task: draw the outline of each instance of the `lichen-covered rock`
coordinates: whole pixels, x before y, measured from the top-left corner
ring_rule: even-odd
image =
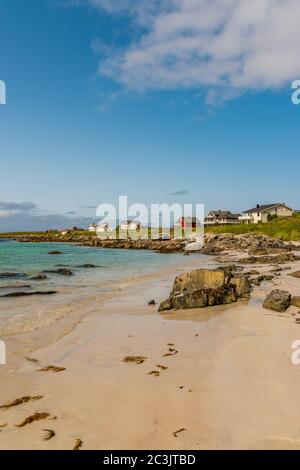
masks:
[[[278,290],[273,290],[267,297],[263,305],[264,308],[272,310],[279,312],[283,312],[287,310],[289,307],[291,303],[291,295],[289,292],[277,289]]]
[[[185,273],[176,277],[174,283],[171,295],[173,295],[184,292],[189,291],[196,289],[216,289],[222,287],[226,282],[227,274],[225,270],[218,270],[199,269],[191,271],[190,273]]]
[[[250,285],[249,281],[245,275],[241,274],[235,274],[230,280],[230,284],[231,286],[235,286],[236,290],[237,297],[244,297],[249,295],[250,293]]]
[[[180,309],[203,308],[209,306],[228,304],[236,301],[240,298],[247,297],[250,292],[250,285],[248,279],[242,274],[237,274],[233,273],[233,269],[224,269],[215,270],[199,269],[177,276],[174,282],[173,288],[168,299],[167,299],[160,304],[159,311],[164,311],[174,309]]]
[[[237,297],[236,290],[234,286],[227,285],[220,288],[212,289],[195,289],[191,291],[187,292],[183,292],[172,296],[168,299],[160,304],[159,311],[169,310],[174,309],[184,309],[201,308],[218,305],[229,304],[236,301]]]

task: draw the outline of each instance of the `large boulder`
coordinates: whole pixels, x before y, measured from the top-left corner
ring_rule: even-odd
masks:
[[[216,270],[198,269],[189,273],[185,273],[176,277],[172,290],[168,299],[167,299],[160,304],[159,311],[178,309],[203,308],[204,307],[232,303],[243,297],[248,297],[250,292],[250,285],[248,279],[242,274],[234,274],[231,269],[220,269]]]
[[[189,273],[185,273],[178,276],[175,279],[172,291],[172,295],[196,289],[214,289],[218,288],[223,287],[226,281],[226,270],[218,270],[198,269],[192,271]]]
[[[283,312],[287,310],[289,307],[291,303],[291,295],[289,292],[277,289],[271,292],[267,297],[263,305],[263,307],[267,309],[272,310],[279,312]]]

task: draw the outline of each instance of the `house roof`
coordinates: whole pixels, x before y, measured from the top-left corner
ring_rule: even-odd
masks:
[[[136,224],[140,222],[136,220],[131,219],[133,220],[125,220],[121,221],[121,224],[130,224],[134,223]]]
[[[220,211],[213,211],[209,212],[208,216],[210,216],[214,215],[216,219],[222,220],[223,219],[235,219],[239,217],[241,215],[239,214],[232,214],[230,211],[224,210],[223,211],[219,210]]]
[[[283,203],[274,203],[272,204],[258,205],[254,208],[245,211],[242,213],[248,213],[263,212],[272,208],[280,206],[283,206],[287,208],[293,210],[287,206]]]

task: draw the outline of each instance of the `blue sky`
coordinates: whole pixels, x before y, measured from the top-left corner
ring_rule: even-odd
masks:
[[[103,202],[115,203],[119,194],[127,194],[130,202],[181,202],[204,203],[207,209],[245,210],[257,203],[284,202],[299,210],[299,149],[300,107],[291,104],[291,81],[300,78],[300,70],[293,68],[293,48],[300,45],[299,28],[293,30],[295,11],[288,10],[289,5],[299,9],[299,1],[287,0],[285,12],[290,11],[281,24],[282,11],[273,11],[271,17],[258,8],[250,26],[243,19],[247,11],[239,10],[231,17],[225,7],[230,6],[233,12],[236,0],[214,0],[215,10],[208,8],[206,0],[183,0],[179,9],[177,1],[133,0],[60,0],[0,0],[1,29],[0,34],[0,79],[7,83],[7,104],[0,107],[0,230],[39,228],[85,222],[95,218],[95,206]],[[227,28],[220,39],[217,25],[220,20]],[[225,45],[239,44],[239,49],[230,55]],[[256,42],[261,37],[262,44],[270,43],[262,57],[262,45]],[[201,24],[203,17],[211,19],[212,24]],[[239,20],[247,31],[247,41],[242,30]],[[250,35],[255,29],[255,41]],[[32,205],[19,205],[25,201]]]

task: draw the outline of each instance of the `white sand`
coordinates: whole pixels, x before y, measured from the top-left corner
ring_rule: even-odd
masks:
[[[44,399],[5,410],[0,410],[0,424],[8,424],[0,432],[0,449],[72,449],[77,437],[83,440],[82,449],[245,449],[300,448],[300,407],[298,398],[300,387],[300,367],[291,363],[291,343],[300,337],[300,325],[295,323],[296,308],[292,307],[283,315],[263,309],[260,302],[273,287],[273,283],[266,283],[254,291],[250,303],[240,302],[229,306],[170,313],[159,315],[156,307],[147,306],[148,300],[155,298],[158,302],[168,295],[176,272],[171,272],[142,281],[101,304],[91,303],[84,317],[79,312],[76,326],[67,318],[27,339],[18,339],[18,353],[12,364],[0,368],[1,404],[26,395],[43,395]],[[47,412],[58,419],[41,421],[19,428],[13,426],[34,412]],[[286,271],[275,283],[300,296],[300,280],[288,276]],[[126,355],[140,355],[148,357],[143,364],[127,364],[122,361]],[[37,372],[36,369],[50,364],[67,368],[65,372]],[[51,441],[43,441],[43,429],[53,429],[57,434]],[[23,359],[34,345],[41,347],[30,354],[40,362],[36,364]],[[170,342],[179,353],[171,357],[162,357],[168,350]],[[147,373],[158,369],[157,364],[168,366],[158,377]],[[300,269],[300,262],[291,263],[292,270]],[[186,429],[175,438],[172,433],[182,428]],[[269,271],[270,267],[266,266],[261,271]]]

